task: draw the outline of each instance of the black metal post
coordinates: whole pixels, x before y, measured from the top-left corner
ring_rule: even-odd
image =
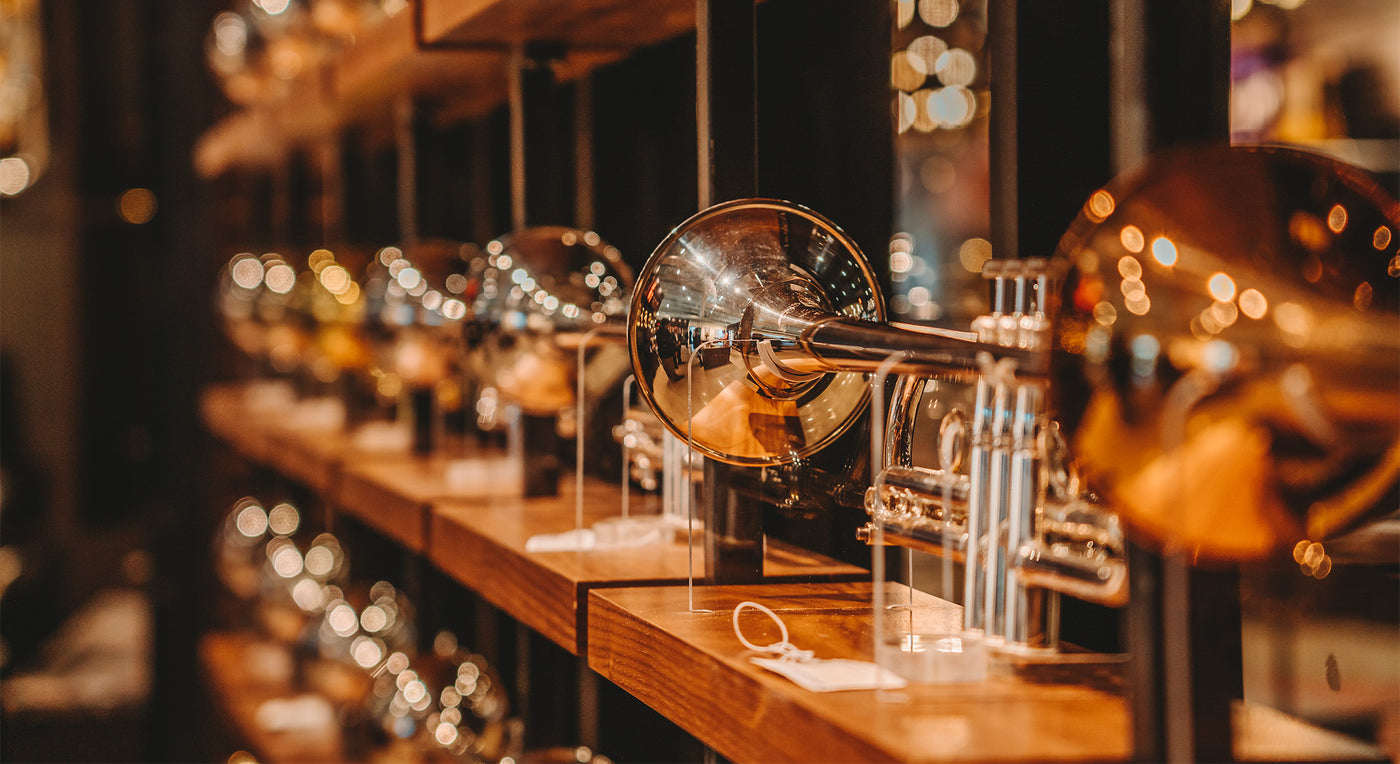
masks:
[[[1133,658],[1129,671],[1134,723],[1134,758],[1138,761],[1229,761],[1233,759],[1232,702],[1242,697],[1241,619],[1238,570],[1205,570],[1190,566],[1180,555],[1163,555],[1134,545],[1130,550],[1131,597],[1123,615],[1123,638]],[[1125,172],[1157,150],[1171,145],[1228,141],[1230,0],[1134,0],[1110,3],[1112,155],[1114,173]]]
[[[699,204],[701,210],[719,201],[757,195],[757,143],[756,9],[754,0],[697,0],[697,117]],[[701,512],[705,522],[705,581],[714,584],[751,583],[762,579],[763,555],[762,506],[758,501],[733,490],[734,472],[753,468],[736,467],[705,458]]]
[[[562,56],[562,46],[555,43],[533,42],[518,47],[512,55],[510,93],[511,205],[513,226],[520,230],[533,222],[566,220],[569,214],[567,198],[570,185],[558,181],[568,176],[560,147],[562,140],[554,108],[555,84],[552,63]],[[525,496],[553,496],[559,493],[561,439],[557,435],[556,415],[521,412],[518,432],[522,442]]]

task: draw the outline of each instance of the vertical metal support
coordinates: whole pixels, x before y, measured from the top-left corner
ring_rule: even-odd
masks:
[[[470,212],[472,241],[485,242],[500,233],[496,228],[496,210],[492,168],[496,147],[491,131],[478,124],[472,131],[470,149],[471,155],[470,171],[471,175]]]
[[[555,90],[554,63],[564,55],[562,43],[538,41],[516,45],[512,50],[508,83],[510,135],[512,225],[516,230],[532,224],[561,222],[570,218],[571,188],[559,180],[569,177],[568,154],[559,125],[560,115],[554,113]]]
[[[1019,222],[1018,105],[1019,97],[1017,65],[1018,61],[1017,0],[989,0],[987,15],[989,60],[993,78],[989,119],[990,216],[992,222],[990,236],[994,256],[1001,258],[1018,257],[1020,252]]]
[[[527,62],[524,44],[520,43],[513,47],[509,67],[508,97],[509,117],[510,195],[512,228],[518,230],[526,227],[526,197],[527,187],[525,141],[525,77]]]
[[[754,196],[757,192],[756,0],[697,0],[697,121],[699,206],[703,209],[719,201]],[[757,499],[737,493],[733,484],[738,471],[752,468],[735,467],[706,458],[704,462],[704,488],[702,506],[705,522],[706,580],[713,584],[746,583],[761,580],[763,547],[762,508]]]
[[[580,228],[591,230],[595,226],[593,144],[593,99],[591,75],[585,74],[574,82],[574,145],[573,149],[575,174],[574,223]]]
[[[699,186],[699,205],[702,210],[720,201],[757,195],[758,171],[757,145],[756,0],[697,0],[697,123]]]
[[[705,560],[705,581],[710,584],[737,584],[760,582],[763,577],[763,534],[761,506],[751,497],[742,494],[734,485],[736,471],[752,468],[738,467],[707,458],[704,462],[704,501],[705,523],[704,538]]]
[[[418,148],[416,137],[417,108],[411,96],[403,95],[396,100],[394,106],[394,134],[397,158],[397,219],[401,245],[412,245],[419,240],[417,180]]]
[[[345,185],[341,146],[342,138],[340,133],[333,133],[326,136],[318,146],[317,159],[321,174],[321,212],[322,246],[333,246],[346,241],[345,221]]]
[[[1131,589],[1122,627],[1126,647],[1135,658],[1129,667],[1134,729],[1134,758],[1139,761],[1227,761],[1233,757],[1230,703],[1243,695],[1238,572],[1202,572],[1177,559],[1130,545]],[[1127,171],[1157,149],[1180,143],[1228,140],[1230,1],[1226,0],[1128,0],[1110,3],[1110,67],[1112,167],[1116,173]]]
[[[512,51],[509,76],[509,94],[512,224],[517,231],[537,220],[557,221],[566,217],[560,209],[560,194],[549,183],[560,176],[550,160],[558,154],[555,137],[556,126],[549,109],[554,82],[551,62],[561,56],[562,46],[549,43],[517,44]],[[521,438],[522,468],[524,472],[524,492],[526,496],[553,496],[559,493],[561,443],[557,431],[556,416],[530,414],[522,411],[518,413],[520,427],[510,430]]]
[[[1115,176],[1127,171],[1146,156],[1151,139],[1144,88],[1145,82],[1146,31],[1143,4],[1139,2],[1113,2],[1109,4],[1110,22],[1110,71],[1111,107],[1110,136],[1112,169]]]

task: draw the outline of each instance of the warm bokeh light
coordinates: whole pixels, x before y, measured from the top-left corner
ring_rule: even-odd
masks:
[[[1137,259],[1131,256],[1124,256],[1118,260],[1118,271],[1121,276],[1126,279],[1140,279],[1142,275],[1143,271],[1141,264]]]
[[[351,274],[341,265],[327,265],[320,272],[319,279],[323,287],[336,296],[348,291],[352,283]]]
[[[358,619],[352,607],[348,604],[343,602],[330,609],[326,617],[326,622],[336,634],[342,637],[348,637],[355,633],[358,627]]]
[[[390,622],[387,614],[384,609],[377,605],[372,605],[365,608],[360,617],[360,626],[370,633],[376,633],[386,628]]]
[[[938,122],[934,115],[934,108],[929,104],[936,91],[926,88],[913,92],[912,97],[915,108],[913,127],[920,132],[931,132],[938,127]]]
[[[1326,224],[1316,216],[1302,211],[1296,211],[1289,219],[1289,233],[1295,242],[1309,251],[1316,253],[1325,250],[1330,243],[1331,235]]]
[[[232,57],[241,56],[246,50],[248,35],[247,25],[243,18],[233,12],[223,11],[216,16],[213,26],[215,44],[221,54]]]
[[[895,15],[898,28],[904,29],[913,21],[916,10],[914,0],[897,0],[895,7]]]
[[[1275,324],[1284,332],[1284,341],[1297,347],[1304,342],[1311,328],[1311,317],[1306,309],[1302,306],[1292,302],[1285,302],[1278,305],[1272,313]]]
[[[928,24],[935,27],[946,27],[952,24],[957,18],[959,11],[959,5],[958,0],[919,0],[917,8],[919,16]]]
[[[976,114],[976,97],[969,89],[959,86],[948,86],[935,91],[928,101],[926,107],[929,111],[929,115],[938,126],[950,128],[966,126]]]
[[[236,256],[230,268],[230,276],[236,285],[244,289],[254,289],[262,283],[264,275],[264,268],[262,262],[250,253],[243,253]]]
[[[912,266],[913,258],[908,252],[897,251],[890,254],[890,269],[893,274],[904,274],[908,273]]]
[[[118,211],[123,220],[129,223],[138,225],[147,223],[154,218],[157,207],[155,194],[147,188],[132,188],[122,193],[118,200]]]
[[[1387,226],[1379,226],[1373,234],[1372,241],[1373,247],[1378,250],[1384,250],[1389,246],[1392,240],[1392,232]]]
[[[19,194],[29,186],[32,176],[32,170],[24,158],[16,156],[0,158],[0,194],[10,196]]]
[[[1086,211],[1093,222],[1103,222],[1108,216],[1112,214],[1116,206],[1115,201],[1111,193],[1105,190],[1099,190],[1092,195],[1086,205]]]
[[[236,514],[235,524],[239,531],[247,538],[258,538],[266,532],[268,525],[267,515],[261,506],[254,504],[245,507]]]
[[[891,84],[895,89],[905,92],[911,92],[921,87],[927,76],[927,71],[921,71],[924,62],[916,63],[907,51],[896,51],[891,58]]]
[[[324,576],[332,570],[335,559],[334,553],[327,547],[318,545],[309,550],[304,557],[304,566],[310,575],[319,577]]]
[[[301,573],[303,569],[303,560],[301,555],[294,545],[289,543],[281,546],[272,554],[271,563],[274,571],[283,578],[291,579]]]
[[[1353,306],[1360,311],[1365,311],[1370,308],[1374,295],[1374,287],[1368,282],[1362,282],[1355,289],[1353,295]]]
[[[1253,319],[1261,319],[1266,315],[1268,308],[1268,302],[1264,295],[1256,289],[1250,288],[1241,292],[1238,300],[1240,311],[1246,316]]]
[[[1171,267],[1176,264],[1178,256],[1178,251],[1174,243],[1169,239],[1165,237],[1158,237],[1152,241],[1151,247],[1151,251],[1155,260],[1160,264],[1166,267]]]
[[[969,86],[975,81],[978,71],[976,59],[969,51],[959,48],[951,48],[937,57],[935,72],[940,81],[946,86]]]
[[[379,664],[383,656],[383,649],[377,640],[361,636],[354,641],[351,648],[353,658],[357,664],[366,669],[372,668]]]
[[[268,526],[275,535],[288,536],[296,532],[300,521],[299,513],[295,507],[287,503],[282,503],[275,506],[268,514]]]
[[[1121,243],[1124,248],[1133,253],[1141,253],[1145,245],[1145,237],[1140,229],[1132,225],[1128,225],[1121,230],[1119,238]]]
[[[1346,208],[1340,204],[1336,204],[1330,209],[1327,220],[1327,226],[1333,233],[1340,234],[1346,229],[1348,222],[1348,214]]]
[[[253,0],[254,4],[265,12],[270,15],[279,15],[285,12],[290,6],[290,0]]]
[[[1223,302],[1233,300],[1236,293],[1236,287],[1234,282],[1229,275],[1222,272],[1217,272],[1210,277],[1207,284],[1209,293],[1217,300]]]
[[[292,588],[291,595],[294,601],[300,609],[306,612],[314,612],[322,605],[321,588],[317,582],[310,578],[300,578]]]
[[[919,72],[925,76],[934,74],[937,70],[938,58],[948,50],[948,44],[938,37],[933,35],[926,35],[915,39],[909,45],[907,50],[910,64]]]
[[[965,241],[959,248],[959,262],[968,272],[980,273],[987,261],[991,259],[993,252],[991,243],[987,239],[974,237]]]
[[[1234,302],[1221,301],[1213,304],[1209,310],[1214,319],[1222,328],[1232,326],[1237,320],[1239,315],[1239,311]]]
[[[277,262],[267,268],[264,277],[264,283],[270,291],[279,294],[286,294],[292,290],[296,280],[296,273],[292,267],[282,262]]]

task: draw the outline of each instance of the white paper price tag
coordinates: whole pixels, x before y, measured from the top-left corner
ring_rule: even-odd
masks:
[[[733,626],[737,637],[745,647],[755,652],[768,653],[778,657],[752,657],[753,663],[783,676],[809,691],[820,692],[866,689],[897,689],[907,685],[904,679],[870,662],[842,659],[816,659],[812,651],[798,649],[789,640],[785,624],[772,610],[758,603],[747,601],[736,606],[733,615]],[[765,613],[778,624],[781,635],[780,641],[767,646],[759,646],[746,639],[739,627],[739,615],[745,608],[753,608]]]
[[[754,657],[750,660],[755,664],[786,677],[803,688],[815,692],[875,689],[896,689],[904,687],[907,683],[904,679],[870,662],[841,659],[796,661],[773,658]]]

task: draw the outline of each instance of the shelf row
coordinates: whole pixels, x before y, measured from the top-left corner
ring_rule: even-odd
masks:
[[[295,416],[250,407],[244,387],[209,388],[202,397],[202,418],[208,430],[242,456],[304,484],[327,500],[330,527],[347,515],[424,558],[452,579],[584,661],[592,670],[644,702],[730,761],[1105,761],[1131,758],[1132,720],[1119,657],[1082,655],[1001,663],[985,681],[817,693],[757,666],[734,632],[733,612],[741,602],[760,602],[782,618],[792,643],[825,659],[871,660],[874,585],[866,570],[771,540],[766,548],[765,583],[739,586],[687,586],[691,570],[703,571],[699,542],[693,559],[683,536],[668,544],[581,551],[527,551],[532,535],[564,533],[579,526],[572,474],[562,481],[558,497],[525,498],[491,489],[492,480],[460,481],[447,458],[362,449],[343,431],[301,426]],[[1259,707],[1238,705],[1236,755],[1247,760],[1313,760],[1369,758],[1344,739]],[[218,692],[239,684],[237,655],[251,647],[228,635],[212,635],[202,645],[205,668]],[[953,631],[962,618],[960,606],[888,583],[887,601],[913,602],[932,628]],[[583,526],[620,514],[620,487],[589,479],[584,485]],[[757,616],[744,622],[758,644],[778,641],[777,627]],[[508,466],[498,457],[478,457],[474,474],[503,475]],[[260,693],[274,698],[277,688],[262,687]]]
[[[633,51],[679,36],[695,29],[695,2],[686,0],[418,0],[412,6],[360,32],[355,40],[323,60],[306,67],[265,96],[228,115],[206,130],[195,147],[195,167],[207,179],[240,167],[273,168],[283,163],[291,149],[317,146],[349,126],[381,125],[387,131],[397,106],[405,99],[440,104],[439,118],[448,121],[478,117],[507,102],[513,54],[529,44],[547,44],[556,56],[549,62],[557,79],[567,82],[623,58]]]

